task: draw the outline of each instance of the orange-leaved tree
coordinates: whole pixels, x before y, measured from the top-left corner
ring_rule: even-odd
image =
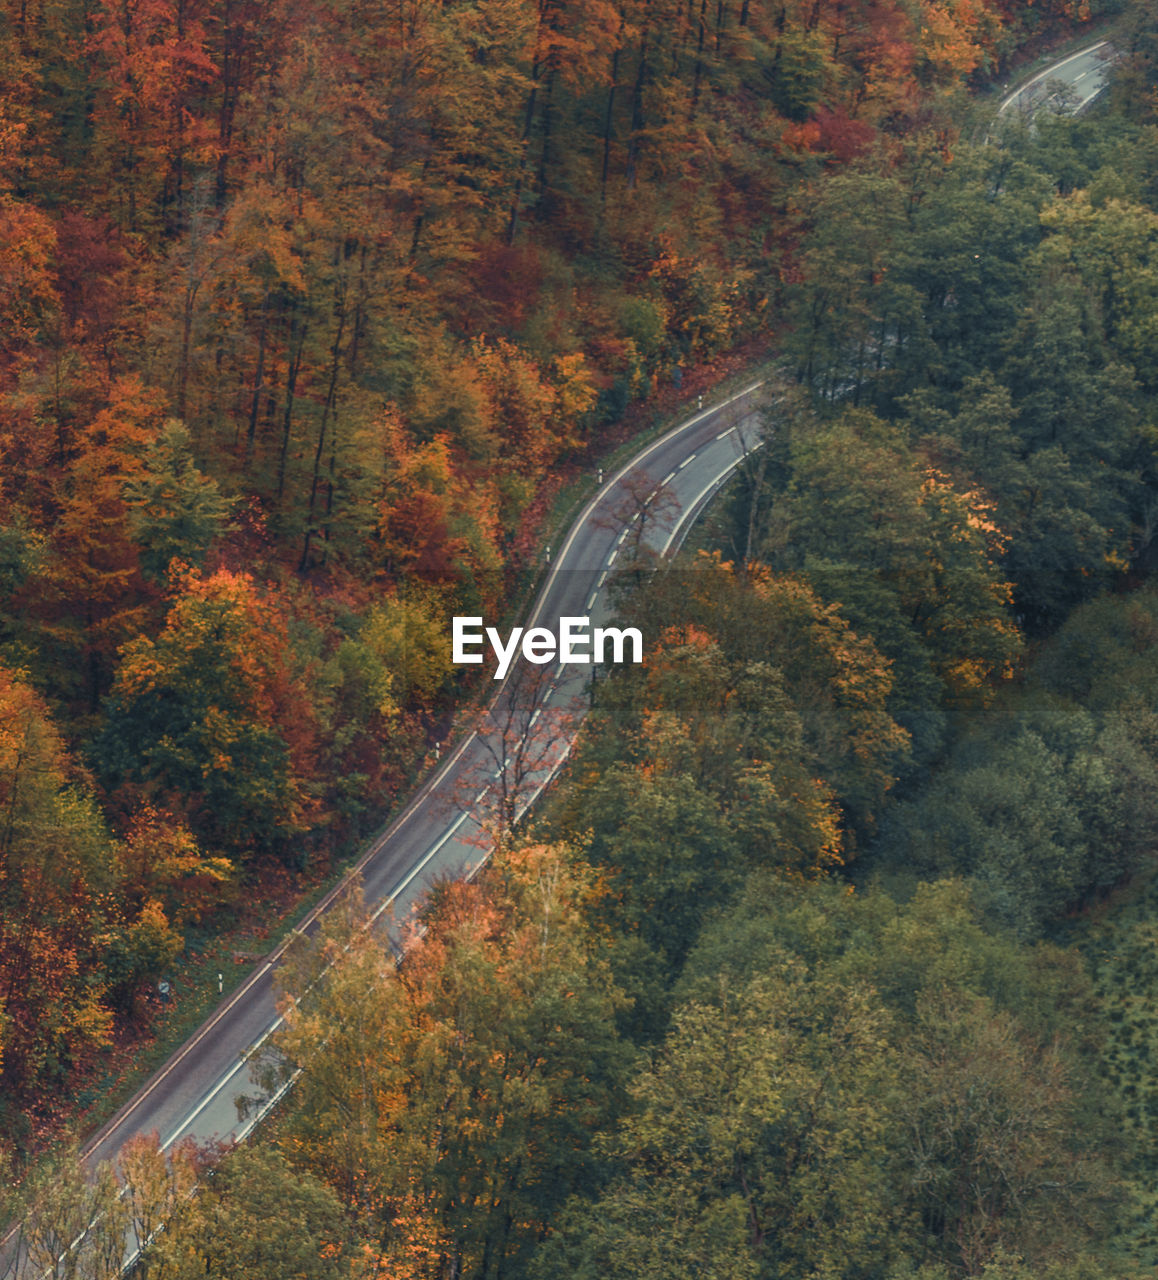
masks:
[[[125,486],[144,472],[146,450],[156,437],[164,418],[162,397],[133,376],[114,384],[108,404],[76,433],[65,469],[56,488],[57,511],[48,545],[49,555],[42,573],[28,586],[40,624],[42,644],[53,659],[53,675],[66,690],[75,682],[75,695],[94,711],[107,687],[117,649],[141,631],[158,596],[142,576],[139,552],[124,495]]]
[[[27,1096],[46,1085],[56,1084],[67,1069],[82,1063],[108,1040],[112,1017],[101,1001],[105,990],[98,939],[107,922],[106,896],[117,881],[113,846],[84,778],[73,764],[43,702],[18,673],[0,665],[0,1040],[4,1044],[0,1084],[6,1093]]]
[[[301,861],[292,844],[324,819],[313,783],[318,729],[303,670],[297,670],[287,633],[287,621],[275,597],[246,575],[222,570],[203,578],[192,570],[182,580],[157,639],[141,636],[125,645],[109,698],[98,754],[107,782],[183,814],[205,847],[237,859],[268,851]]]
[[[406,961],[396,966],[393,950],[356,909],[330,923],[316,942],[306,944],[283,968],[285,1029],[277,1036],[277,1073],[302,1069],[296,1092],[304,1103],[289,1121],[286,1137],[296,1158],[324,1178],[372,1224],[376,1255],[363,1260],[370,1273],[434,1277],[455,1273],[496,1279],[520,1263],[569,1192],[593,1175],[591,1142],[619,1099],[628,1058],[613,1028],[621,1001],[586,915],[596,887],[589,870],[564,847],[534,845],[504,852],[476,882],[440,884],[421,913],[422,934],[410,934]]]

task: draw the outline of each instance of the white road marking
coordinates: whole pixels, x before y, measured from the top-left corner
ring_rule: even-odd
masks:
[[[607,570],[604,570],[600,575],[597,584],[597,590],[602,588],[607,578]]]
[[[693,453],[681,463],[677,470],[682,470],[693,462],[698,455]]]
[[[617,546],[610,554],[607,563],[609,568],[614,564],[619,552],[619,548]]]
[[[715,438],[716,440],[720,440],[736,431],[736,426],[732,426],[717,434]]]
[[[469,816],[463,812],[406,877],[370,916],[370,923],[374,923],[385,911],[409,886],[413,881],[425,868],[431,860],[452,837]]]
[[[1047,68],[1011,94],[1001,105],[998,110],[998,115],[1003,114],[1009,106],[1030,89],[1041,81],[1048,78],[1056,78],[1057,72],[1063,67],[1104,47],[1107,42],[1103,40]]]
[[[668,484],[674,477],[676,473],[676,470],[672,470],[674,471],[669,472],[660,483],[664,485]]]
[[[714,479],[698,493],[694,499],[686,505],[685,511],[691,513],[697,512],[699,505],[705,497],[717,489],[722,487],[725,481],[741,464],[746,459],[747,454],[742,454],[730,462],[726,470]],[[682,544],[682,535],[686,533],[686,520],[678,523],[673,529],[660,553],[662,557],[667,557],[679,538]]]
[[[597,597],[597,592],[593,591],[587,602],[586,608],[590,611],[593,607]]]
[[[556,559],[556,565],[542,586],[530,619],[532,624],[542,611],[546,595],[576,538],[584,527],[589,516],[610,486],[618,483],[649,456],[705,417],[742,399],[765,384],[760,379],[738,391],[718,405],[710,407],[659,438],[641,454],[627,461],[590,502],[572,528]],[[475,739],[471,733],[465,738],[419,791],[397,822],[369,845],[356,865],[358,871],[367,866],[389,840],[422,811],[421,803],[450,772]],[[268,971],[284,949],[284,943],[266,962],[253,972],[244,984],[182,1048],[178,1061],[184,1058]],[[468,818],[466,813],[460,815],[372,915],[375,921],[399,894],[403,893]],[[176,1060],[132,1100],[118,1119],[123,1122],[177,1067]],[[336,892],[324,898],[301,923],[299,929],[306,928],[322,915],[331,904]],[[243,1063],[243,1059],[200,1104],[196,1115],[200,1115],[215,1095],[219,1095]],[[268,1104],[257,1109],[243,1128],[247,1133],[268,1111]],[[187,1130],[191,1122],[188,1117],[163,1145],[168,1146]],[[567,743],[560,759],[548,773],[552,777],[572,749]],[[250,1050],[260,1046],[280,1024],[280,1020],[272,1025]],[[549,688],[548,698],[557,691],[559,677],[563,676],[563,664],[559,664],[558,675]],[[545,781],[529,799],[524,809],[530,805],[546,785]],[[629,530],[625,528],[618,539],[621,545]],[[640,519],[640,512],[635,511],[629,523]]]

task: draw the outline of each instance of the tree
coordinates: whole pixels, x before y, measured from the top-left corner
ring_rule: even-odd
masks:
[[[868,397],[870,384],[884,371],[894,346],[903,350],[910,342],[921,343],[923,323],[913,287],[894,279],[889,269],[895,252],[894,241],[907,231],[903,190],[897,176],[861,170],[835,176],[814,190],[809,229],[797,276],[789,295],[793,317],[789,349],[799,377],[823,401],[850,398],[855,405]]]
[[[918,1010],[914,1084],[905,1104],[908,1138],[905,1153],[924,1227],[938,1240],[949,1262],[975,1275],[1004,1248],[1041,1262],[1069,1260],[1085,1232],[1097,1230],[1113,1193],[1104,1169],[1082,1153],[1061,1120],[1073,1111],[1072,1083],[1065,1059],[1056,1047],[1032,1042],[1008,1014],[996,1013],[982,997],[965,1002],[946,997],[931,1000]]]
[[[272,850],[286,852],[290,835],[305,833],[320,816],[310,785],[314,722],[308,694],[292,666],[283,617],[248,576],[221,571],[203,579],[191,570],[183,578],[159,638],[139,637],[125,647],[110,696],[99,751],[105,776],[113,786],[129,784],[145,796],[185,814],[204,843],[235,858]]]
[[[108,404],[78,433],[77,450],[58,486],[59,513],[53,524],[49,557],[39,589],[42,634],[58,652],[57,677],[67,690],[80,673],[87,708],[94,712],[107,687],[117,649],[140,631],[155,599],[142,579],[139,549],[133,537],[123,491],[143,469],[143,457],[162,425],[162,398],[133,376],[115,385]]]
[[[886,274],[899,277],[920,301],[921,325],[910,324],[885,362],[896,370],[885,374],[885,392],[955,391],[987,369],[996,370],[1004,357],[1010,329],[1016,324],[1034,275],[1033,256],[1043,237],[1039,213],[1050,194],[1050,179],[1016,150],[1013,143],[973,148],[959,139],[954,141],[950,158],[944,136],[911,153],[907,181],[908,234],[896,245]],[[893,407],[891,398],[877,402],[882,409]],[[964,410],[970,399],[962,394],[957,401]]]
[[[895,1194],[896,1167],[886,1153],[895,1138],[898,1065],[887,1016],[869,991],[818,981],[810,983],[792,962],[782,962],[762,976],[736,986],[722,979],[709,998],[683,1002],[657,1060],[632,1083],[633,1106],[605,1147],[617,1170],[613,1183],[593,1204],[574,1203],[536,1259],[535,1275],[632,1277],[653,1272],[678,1277],[711,1275],[744,1280],[768,1273],[848,1276],[878,1270],[912,1241],[912,1223]]]
[[[77,1148],[71,1144],[35,1168],[22,1191],[23,1208],[19,1237],[31,1265],[54,1280],[115,1280],[120,1276],[130,1218],[127,1206],[119,1196],[116,1178],[111,1166],[106,1162],[90,1173],[83,1166]]]
[[[623,789],[629,793],[634,778],[646,792],[647,784],[682,777],[714,802],[732,840],[738,840],[737,857],[755,864],[771,862],[793,875],[812,876],[840,861],[840,821],[832,791],[810,770],[804,730],[779,671],[765,663],[726,660],[721,646],[691,627],[684,634],[662,633],[637,680],[623,682],[608,691],[583,760],[607,757],[601,742],[609,720],[621,738],[615,753],[624,762]],[[593,794],[580,781],[576,822],[581,825]],[[611,800],[606,837],[614,848],[619,840],[612,814],[621,801]],[[605,860],[613,866],[623,866],[613,852]]]
[[[217,71],[207,51],[207,26],[213,22],[209,13],[200,14],[193,4],[160,0],[139,0],[119,5],[106,0],[96,6],[89,23],[89,55],[95,54],[106,82],[94,96],[94,161],[105,173],[117,220],[130,232],[150,224],[169,204],[181,220],[187,166],[210,159],[210,121],[189,109],[196,98],[216,77]]]
[[[482,757],[478,768],[467,772],[456,785],[455,805],[476,816],[489,846],[507,841],[535,797],[565,761],[577,728],[577,698],[564,704],[556,693],[555,665],[533,665],[517,659],[494,700],[473,719],[472,733]]]
[[[70,759],[43,703],[20,675],[0,666],[0,953],[0,1026],[3,1036],[3,1081],[8,1093],[27,1098],[108,1042],[112,1018],[103,1001],[106,986],[99,941],[111,915],[109,899],[117,887],[112,843],[85,779]]]
[[[658,955],[660,968],[666,975],[677,971],[697,935],[703,917],[733,892],[742,862],[735,837],[710,790],[689,773],[657,768],[649,761],[636,766],[616,765],[574,799],[586,825],[593,830],[589,856],[608,878],[610,896],[604,909],[615,931],[637,939]],[[680,733],[677,726],[656,719],[647,726],[668,743]]]
[[[616,1103],[626,1055],[613,1030],[621,1000],[584,914],[595,887],[592,877],[565,848],[533,846],[503,851],[472,884],[446,883],[438,888],[420,915],[421,933],[408,938],[404,961],[396,967],[393,953],[355,912],[309,947],[304,943],[282,978],[293,994],[283,1001],[284,1030],[276,1036],[278,1077],[301,1070],[295,1093],[301,1101],[286,1135],[304,1160],[338,1188],[344,1202],[372,1225],[377,1252],[392,1265],[407,1257],[413,1223],[423,1250],[437,1237],[429,1264],[417,1273],[433,1278],[449,1269],[486,1278],[516,1271],[568,1192],[596,1175],[590,1140]]]
[[[1158,385],[1158,368],[1153,364],[1154,322],[1153,316],[1158,280],[1158,261],[1154,258],[1158,243],[1158,215],[1143,206],[1113,198],[1095,204],[1087,191],[1076,192],[1066,199],[1058,199],[1041,214],[1047,236],[1042,248],[1042,258],[1054,268],[1064,265],[1075,269],[1095,300],[1107,342],[1149,390]]]
[[[141,471],[127,480],[123,491],[128,510],[129,527],[141,550],[142,571],[153,580],[162,580],[174,558],[187,567],[200,568],[211,544],[223,533],[230,504],[221,494],[216,483],[197,468],[192,457],[188,432],[179,421],[169,418],[145,453]]]
[[[583,353],[555,358],[556,385],[545,379],[535,365],[512,344],[502,339],[489,341],[479,338],[472,345],[472,362],[487,399],[495,453],[519,472],[537,474],[552,465],[564,450],[577,443],[583,418],[595,402],[595,393],[585,372]]]
[[[752,566],[741,576],[717,554],[698,557],[692,569],[658,576],[648,590],[637,595],[624,607],[625,620],[672,640],[694,634],[717,638],[724,657],[741,672],[748,664],[762,664],[779,672],[787,699],[799,719],[809,770],[835,792],[855,828],[872,825],[873,815],[903,765],[909,746],[909,735],[891,716],[888,701],[894,685],[888,662],[873,642],[855,633],[837,604],[825,604],[817,593],[796,574],[774,574],[763,566]]]
[[[791,478],[774,509],[772,530],[763,552],[770,565],[799,572],[824,599],[838,605],[857,633],[870,637],[895,668],[890,708],[900,723],[916,735],[917,760],[929,759],[939,745],[941,707],[986,698],[991,687],[1010,674],[1020,641],[1011,616],[1010,588],[1001,571],[1005,544],[985,495],[976,489],[962,492],[938,469],[907,448],[897,429],[864,412],[848,411],[834,423],[818,424],[794,435],[790,445]]]
[[[766,1256],[783,1258],[783,1249],[831,1250],[832,1275],[904,1273],[899,1263],[939,1260],[972,1275],[1008,1250],[1044,1266],[1071,1259],[1103,1231],[1117,1191],[1097,1152],[1108,1122],[1095,1092],[1086,1088],[1098,1047],[1092,987],[1079,958],[1057,948],[1028,948],[989,928],[961,882],[922,884],[904,904],[879,891],[856,893],[833,881],[796,886],[764,873],[753,877],[735,907],[706,929],[677,989],[676,1029],[689,1009],[698,1013],[694,1037],[683,1038],[685,1061],[704,1047],[704,1061],[725,1064],[747,1037],[796,1036],[770,1081],[782,1094],[817,1062],[838,1107],[842,1087],[856,1095],[856,1142],[842,1142],[840,1112],[833,1113],[837,1133],[825,1140],[826,1103],[804,1110],[801,1122],[819,1126],[787,1149],[774,1145],[786,1126],[771,1106],[772,1125],[739,1128],[770,1176],[801,1177],[800,1192],[770,1222],[762,1244]],[[702,1152],[717,1129],[697,1117],[732,1113],[701,1101],[681,1117],[677,1101],[646,1117],[664,1139],[642,1168],[629,1159],[629,1177],[643,1199],[682,1177],[680,1119]],[[831,1221],[819,1213],[796,1235],[794,1207],[841,1175],[863,1139],[860,1155],[875,1169],[869,1201]],[[872,1017],[876,1030],[861,1045],[863,1068],[875,1084],[863,1090],[841,1057],[856,1043],[838,1036],[866,1023],[833,1016],[838,999]],[[600,1241],[620,1206],[609,1196],[579,1220]],[[760,1020],[743,1017],[744,1001],[757,991],[775,999],[775,1014]],[[696,1179],[699,1197],[727,1195],[728,1181]],[[873,1206],[891,1222],[886,1241],[867,1227]],[[737,1073],[744,1083],[769,1069],[755,1066]],[[678,1029],[665,1050],[665,1069],[672,1064]],[[640,1123],[629,1115],[622,1128],[634,1137]],[[892,1250],[885,1269],[877,1249]],[[810,1178],[800,1166],[815,1161]],[[795,1254],[795,1271],[807,1265]]]
[[[643,468],[637,467],[624,476],[617,487],[619,494],[609,509],[601,510],[596,519],[597,526],[619,533],[624,542],[626,565],[635,567],[635,583],[639,582],[642,570],[657,560],[667,538],[678,522],[681,507],[673,491]]]
[[[243,1275],[254,1280],[338,1280],[349,1268],[344,1248],[348,1230],[337,1195],[315,1177],[295,1170],[278,1148],[262,1145],[233,1151],[203,1179],[197,1196],[188,1196],[173,1181],[160,1200],[168,1216],[165,1228],[145,1254],[146,1273],[157,1280],[192,1280],[196,1277],[228,1278]],[[129,1185],[137,1191],[141,1180],[138,1174]],[[185,1179],[178,1163],[176,1178]]]
[[[400,591],[370,606],[356,642],[381,665],[384,684],[382,696],[400,707],[415,703],[431,704],[446,685],[451,673],[449,638],[445,625],[445,614],[435,593],[414,589]]]
[[[171,1229],[175,1231],[190,1199],[196,1193],[198,1173],[205,1175],[209,1172],[190,1139],[176,1145],[168,1152],[161,1150],[158,1133],[134,1136],[125,1143],[118,1156],[122,1200],[130,1239],[141,1255],[136,1265],[143,1278],[158,1270],[165,1273],[165,1265],[153,1266],[157,1260],[155,1246],[161,1234]]]
[[[421,446],[408,440],[398,419],[388,416],[380,428],[388,458],[384,490],[378,506],[376,550],[385,568],[396,578],[407,577],[438,586],[461,584],[485,599],[494,591],[493,577],[500,563],[497,493],[493,481],[474,481],[452,452],[449,439],[441,434]]]
[[[1154,813],[1146,794],[1155,756],[1149,717],[1114,716],[1101,732],[1093,715],[1081,709],[1052,706],[1048,703],[1028,704],[991,729],[962,740],[945,769],[925,792],[892,812],[885,838],[888,856],[916,873],[970,875],[988,912],[1027,939],[1047,933],[1065,913],[1131,875],[1154,830]]]
[[[132,814],[117,848],[120,877],[119,897],[130,910],[140,910],[147,903],[159,904],[165,915],[178,926],[201,920],[230,897],[234,886],[234,868],[227,858],[205,854],[188,828],[176,816],[146,804]]]
[[[0,201],[0,289],[0,353],[8,375],[0,380],[2,387],[31,355],[54,321],[61,301],[53,282],[50,265],[55,244],[55,229],[47,216],[30,203],[15,200],[6,194]]]

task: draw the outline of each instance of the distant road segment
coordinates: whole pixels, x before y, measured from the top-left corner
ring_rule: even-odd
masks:
[[[1034,76],[1005,98],[998,110],[998,117],[1019,116],[1030,119],[1053,102],[1066,106],[1076,114],[1085,109],[1106,87],[1110,67],[1116,55],[1109,41],[1102,40],[1053,64]]]

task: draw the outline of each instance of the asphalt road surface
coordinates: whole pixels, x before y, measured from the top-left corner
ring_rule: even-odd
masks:
[[[434,878],[468,874],[486,858],[488,816],[502,800],[521,812],[562,762],[587,698],[591,665],[532,667],[517,659],[484,727],[457,744],[397,820],[368,849],[358,864],[366,901],[382,914],[391,903],[395,919],[404,919]],[[661,553],[675,549],[712,496],[758,441],[759,383],[721,404],[698,412],[606,478],[556,553],[527,624],[557,630],[560,616],[589,617],[592,627],[610,625],[609,583],[617,560],[639,542]],[[156,1131],[165,1148],[187,1137],[233,1141],[243,1139],[270,1106],[251,1075],[249,1054],[277,1029],[274,980],[278,952],[272,953],[128,1104],[86,1145],[85,1156],[91,1162],[114,1159],[126,1139]],[[302,928],[313,930],[337,891],[313,912]],[[242,1120],[236,1102],[240,1096],[255,1100]]]
[[[998,117],[1020,116],[1029,120],[1040,111],[1051,107],[1079,113],[1095,99],[1107,83],[1109,67],[1115,55],[1109,43],[1103,40],[1052,65],[1023,84],[1003,101],[998,111]]]

